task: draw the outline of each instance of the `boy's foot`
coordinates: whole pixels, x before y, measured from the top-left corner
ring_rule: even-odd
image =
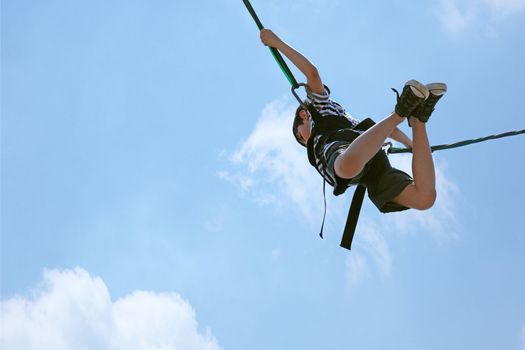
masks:
[[[440,98],[444,95],[447,90],[447,85],[444,83],[433,83],[425,85],[430,94],[428,98],[414,110],[411,116],[420,120],[421,122],[426,123],[434,110],[436,105]]]
[[[396,93],[398,95],[397,102],[395,109],[396,114],[402,117],[409,117],[415,110],[421,104],[429,97],[429,92],[428,88],[424,85],[415,80],[409,80],[405,85],[400,96],[397,90],[393,89]]]

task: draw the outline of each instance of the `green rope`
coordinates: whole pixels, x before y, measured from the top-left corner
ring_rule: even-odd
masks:
[[[279,66],[286,77],[290,84],[293,88],[297,88],[300,86],[299,85],[289,68],[284,60],[278,50],[274,48],[270,48],[270,50],[273,56],[276,60]]]
[[[288,66],[279,51],[273,47],[269,47],[272,54],[277,63],[291,85],[294,89],[299,87],[299,85]],[[252,6],[248,0],[243,0],[244,3],[249,12],[256,23],[259,29],[260,30],[265,29],[258,17]]]
[[[436,151],[448,149],[456,148],[472,144],[483,142],[489,140],[497,139],[507,137],[514,136],[522,134],[525,134],[525,129],[520,130],[503,133],[469,140],[462,141],[450,144],[446,144],[433,146],[431,148],[432,151]],[[408,148],[400,148],[392,147],[388,149],[388,153],[392,154],[403,153],[410,153],[413,151]]]

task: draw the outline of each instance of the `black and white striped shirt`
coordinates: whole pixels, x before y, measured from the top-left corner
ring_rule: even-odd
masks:
[[[324,94],[318,94],[313,92],[307,88],[306,90],[307,96],[304,103],[308,104],[312,103],[321,116],[345,116],[355,127],[360,121],[354,118],[345,110],[343,106],[338,103],[330,98],[330,91],[328,87],[324,84]]]
[[[313,92],[307,88],[306,90],[307,96],[305,100],[305,104],[312,104],[322,117],[330,118],[330,116],[342,116],[347,118],[355,128],[360,121],[354,118],[345,110],[343,106],[330,98],[330,89],[325,85],[323,94],[318,94]],[[317,169],[329,183],[334,184],[335,182],[335,175],[333,169],[325,169],[324,164],[328,162],[327,155],[328,151],[333,147],[337,147],[338,143],[337,141],[325,143],[322,149],[322,154],[315,154],[315,160]],[[317,145],[322,135],[317,135],[314,140],[314,149],[317,149]],[[324,157],[323,161],[318,157]],[[313,122],[311,119],[312,126],[313,128]]]

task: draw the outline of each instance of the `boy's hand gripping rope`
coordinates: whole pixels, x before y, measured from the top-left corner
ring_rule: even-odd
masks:
[[[270,51],[277,62],[282,71],[293,88],[298,88],[299,86],[295,78],[278,50],[272,47],[269,47]],[[249,12],[256,23],[259,29],[260,30],[265,29],[258,17],[249,1],[250,0],[243,0],[244,3]]]

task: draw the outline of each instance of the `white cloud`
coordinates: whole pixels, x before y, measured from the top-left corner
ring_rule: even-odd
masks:
[[[509,16],[515,16],[525,9],[525,0],[486,0],[482,1],[472,0],[440,0],[436,15],[444,28],[449,32],[453,34],[457,34],[465,32],[468,30],[473,29],[486,35],[494,35],[496,25]]]
[[[367,274],[367,267],[366,258],[362,254],[356,251],[346,257],[346,278],[349,283],[350,287],[357,285],[360,280]]]
[[[514,13],[525,9],[525,0],[486,0],[486,2],[490,8],[492,10],[497,12],[501,15],[505,15]]]
[[[366,216],[360,219],[358,229],[359,239],[353,244],[352,251],[346,258],[346,268],[347,280],[351,286],[355,286],[359,281],[369,273],[369,260],[372,261],[382,275],[388,277],[390,276],[392,267],[392,260],[389,248],[384,236],[380,232],[382,228],[373,223]],[[360,251],[366,253],[361,255]]]
[[[460,10],[456,1],[454,0],[440,0],[440,7],[437,13],[438,18],[446,30],[452,33],[457,33],[462,31],[466,29],[471,22],[473,21],[474,17],[473,13],[469,11],[464,11]]]
[[[160,293],[137,291],[112,303],[107,287],[101,278],[90,276],[88,272],[77,267],[73,270],[45,270],[43,283],[35,290],[32,298],[15,297],[1,302],[1,320],[0,343],[3,349],[10,350],[48,349],[53,350],[85,349],[134,350],[172,349],[193,350],[220,350],[217,341],[207,329],[204,334],[199,333],[195,313],[190,304],[175,293]]]
[[[363,248],[373,260],[382,274],[389,276],[391,271],[392,261],[388,245],[382,234],[380,234],[380,230],[377,226],[372,224],[365,219],[362,223],[362,229],[360,229],[361,241],[364,247]]]
[[[286,104],[282,101],[276,101],[265,106],[254,129],[240,147],[230,158],[233,164],[237,166],[236,170],[230,171],[220,171],[219,177],[237,184],[244,191],[250,194],[258,203],[282,206],[291,204],[301,212],[307,218],[313,220],[319,217],[313,214],[319,211],[322,200],[322,182],[315,170],[308,164],[306,156],[306,149],[300,146],[295,140],[291,132],[295,107]]]

